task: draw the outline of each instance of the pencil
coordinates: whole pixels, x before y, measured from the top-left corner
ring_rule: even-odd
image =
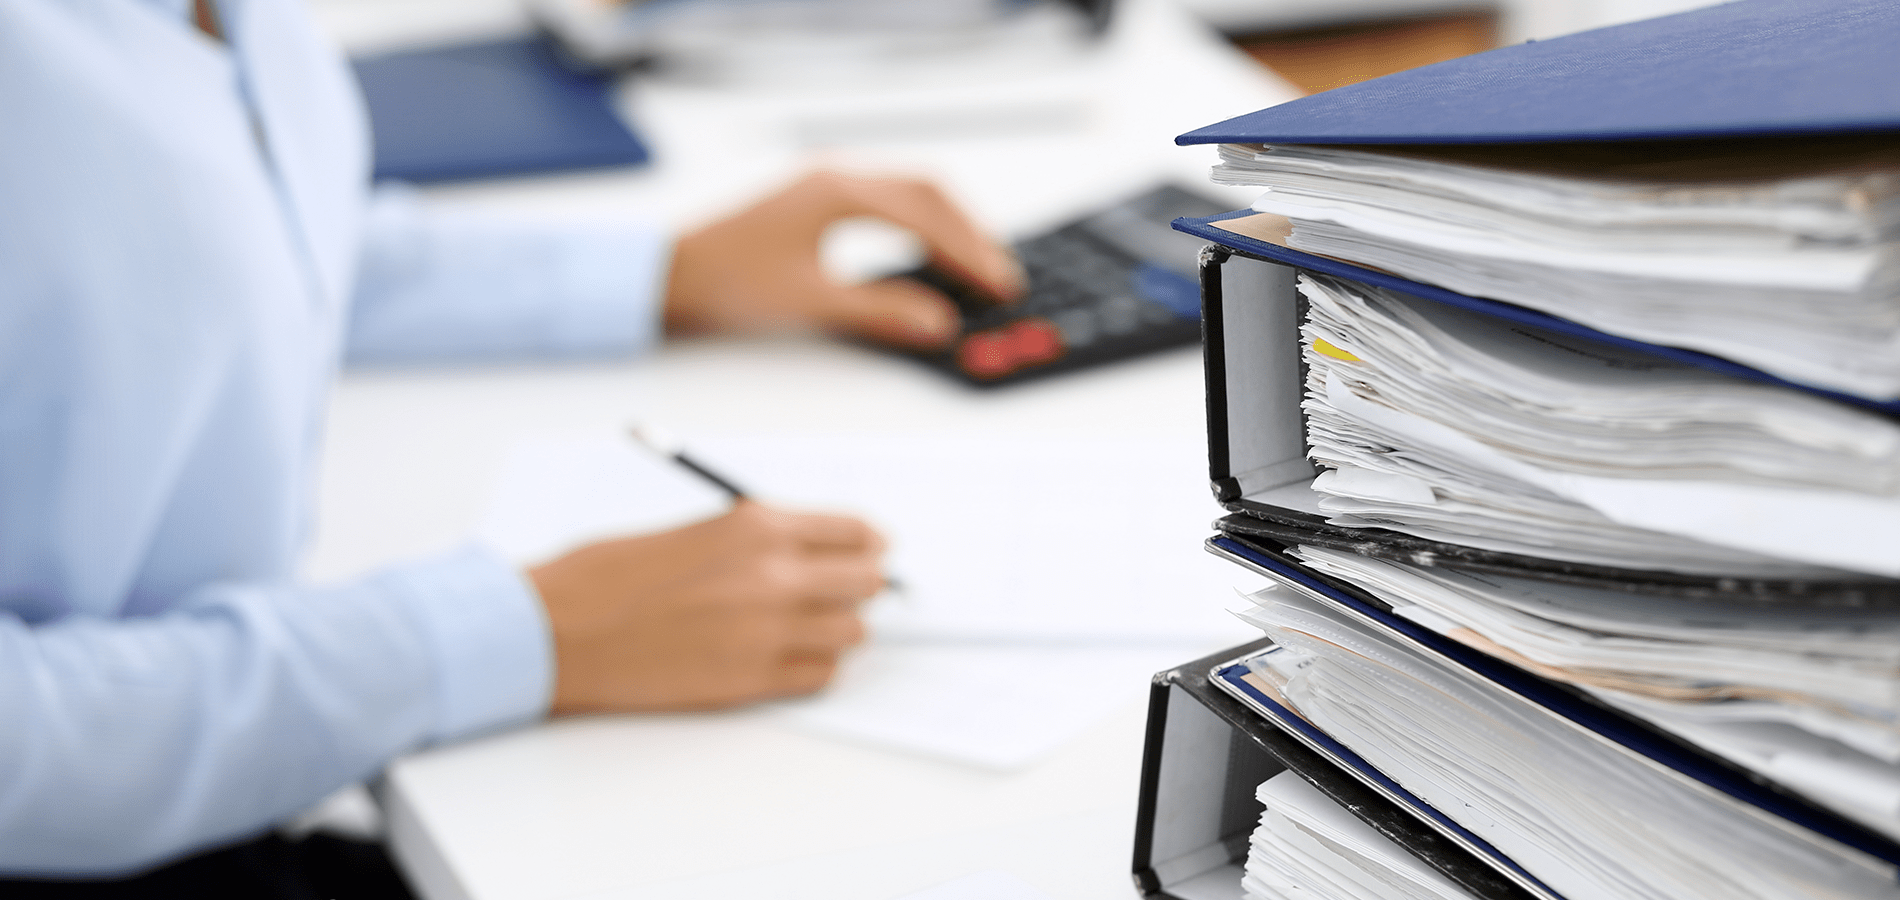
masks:
[[[749,495],[731,480],[700,463],[686,453],[682,443],[671,433],[657,427],[634,425],[629,430],[634,440],[657,454],[668,458],[715,486],[726,492],[735,502],[747,499]]]
[[[667,458],[727,493],[734,502],[748,500],[748,494],[730,479],[694,459],[686,453],[682,442],[669,431],[649,425],[635,425],[629,427],[629,433],[635,441],[656,454]],[[887,574],[884,579],[884,588],[900,595],[905,594],[905,588],[899,580]]]

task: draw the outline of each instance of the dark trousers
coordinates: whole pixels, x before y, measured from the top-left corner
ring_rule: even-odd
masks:
[[[274,834],[198,855],[129,879],[105,881],[0,880],[0,898],[80,900],[145,900],[152,898],[251,898],[268,900],[416,900],[380,845],[317,834],[293,841]]]

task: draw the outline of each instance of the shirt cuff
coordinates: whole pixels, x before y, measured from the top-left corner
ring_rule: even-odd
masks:
[[[672,244],[655,225],[632,222],[551,222],[441,213],[425,209],[408,190],[387,187],[377,193],[368,216],[349,320],[346,353],[353,364],[612,356],[644,351],[657,342]]]
[[[651,228],[625,226],[569,232],[549,275],[562,301],[549,309],[548,332],[551,344],[582,356],[639,353],[649,350],[660,332],[673,244]]]
[[[482,549],[470,547],[428,563],[403,568],[400,576],[417,602],[410,606],[416,612],[435,662],[435,720],[429,742],[447,742],[544,717],[551,705],[554,665],[551,631],[537,593],[521,572]]]

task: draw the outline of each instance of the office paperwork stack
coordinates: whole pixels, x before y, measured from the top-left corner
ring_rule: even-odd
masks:
[[[1202,268],[1212,487],[1229,512],[1208,548],[1275,581],[1247,614],[1270,644],[1158,676],[1137,849],[1137,878],[1147,893],[1199,900],[1240,875],[1232,801],[1284,767],[1336,799],[1363,787],[1379,798],[1344,805],[1471,894],[1489,897],[1900,897],[1900,404],[1900,94],[1900,9],[1879,2],[1744,2],[1480,54],[1297,100],[1188,133],[1180,143],[1220,145],[1215,181],[1264,189],[1252,208],[1175,225],[1213,242]],[[1187,779],[1178,769],[1206,740],[1224,744],[1223,774]],[[1292,854],[1295,871],[1313,866],[1301,845],[1255,841],[1254,854]],[[1456,846],[1453,852],[1392,823],[1398,814]],[[1193,840],[1168,835],[1197,814],[1207,818]],[[1245,884],[1287,894],[1288,879],[1254,877]],[[1311,759],[1257,729],[1261,721],[1293,739]],[[1355,882],[1335,896],[1394,896]]]
[[[1424,865],[1391,840],[1358,819],[1290,771],[1284,771],[1259,785],[1255,796],[1265,809],[1251,838],[1244,889],[1249,900],[1271,900],[1286,896],[1343,897],[1368,900],[1468,900],[1470,895],[1441,874]]]
[[[1850,136],[1687,141],[1667,146],[1590,145],[1382,148],[1223,145],[1215,182],[1267,188],[1252,209],[1286,217],[1292,225],[1287,247],[1351,261],[1466,294],[1504,300],[1636,339],[1703,350],[1797,381],[1885,400],[1900,398],[1900,231],[1900,148],[1889,137]]]

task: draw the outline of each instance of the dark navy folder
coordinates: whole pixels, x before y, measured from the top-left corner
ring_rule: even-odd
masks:
[[[1583,141],[1783,134],[1788,135],[1900,130],[1900,4],[1888,0],[1745,0],[1686,13],[1496,49],[1316,94],[1189,132],[1177,143],[1400,144]]]
[[[569,68],[545,37],[523,37],[488,42],[398,52],[359,59],[354,64],[371,115],[376,178],[423,182],[470,179],[644,163],[648,151],[613,109],[610,79]]]

